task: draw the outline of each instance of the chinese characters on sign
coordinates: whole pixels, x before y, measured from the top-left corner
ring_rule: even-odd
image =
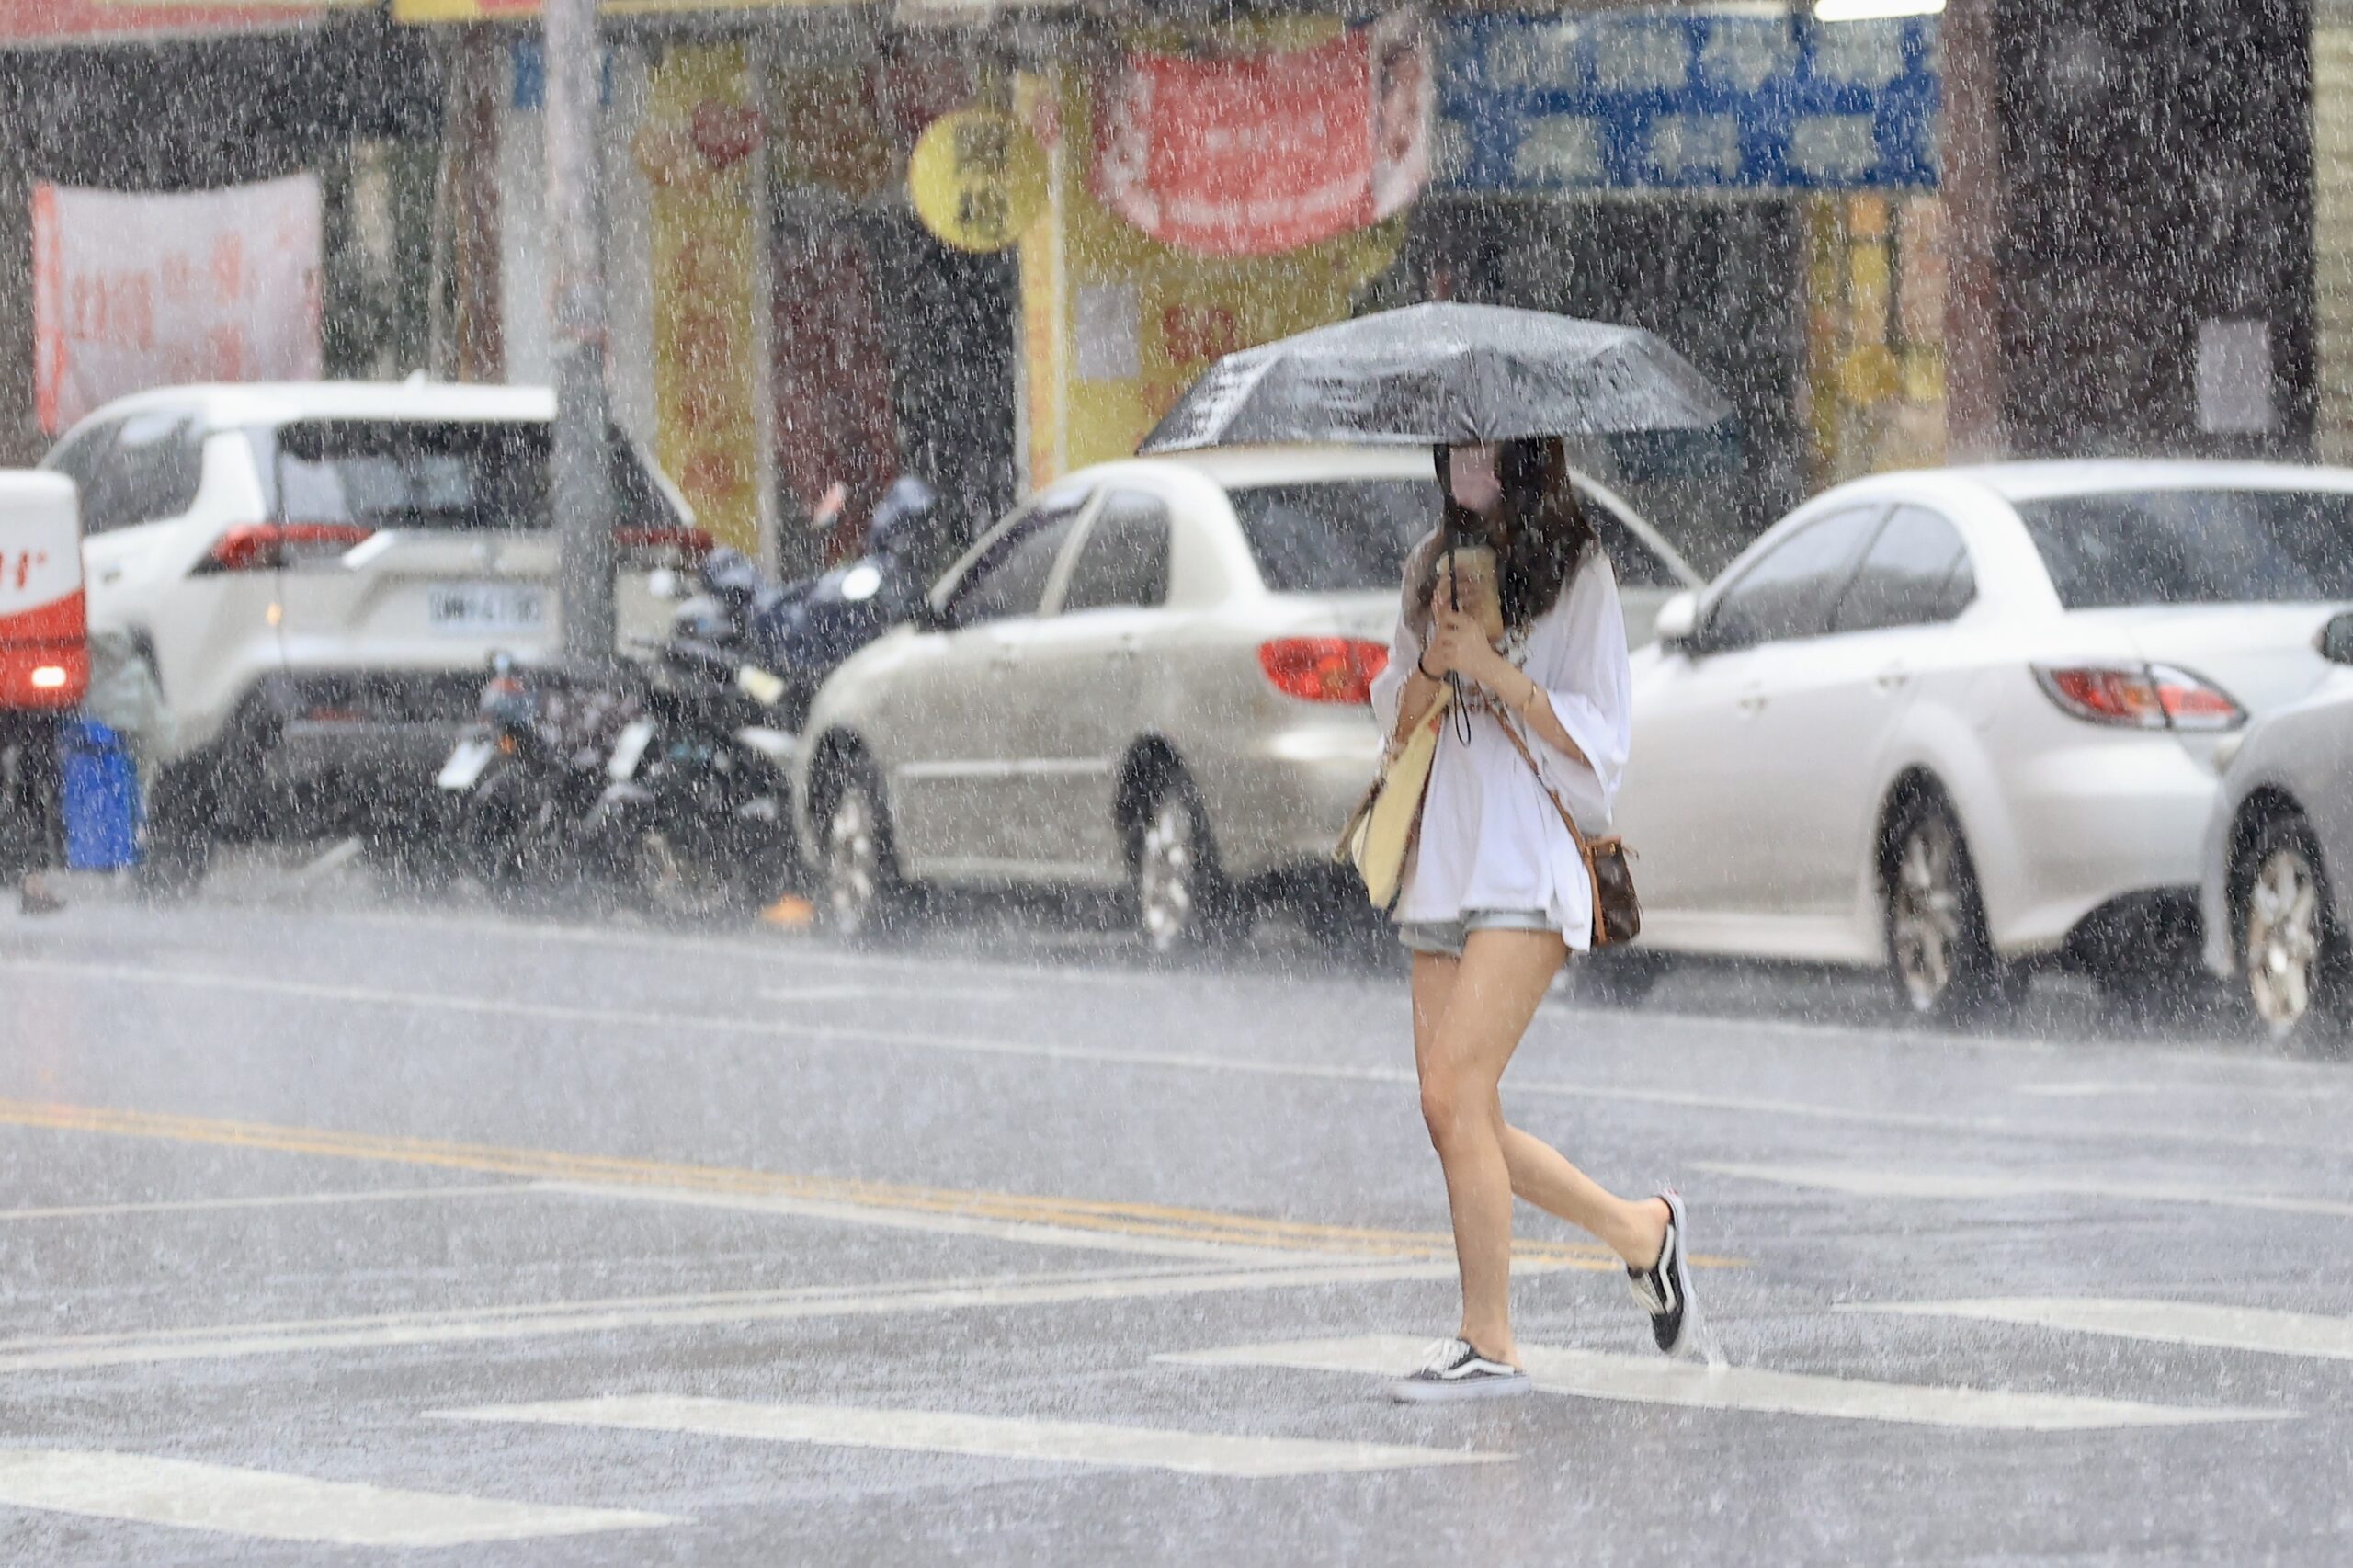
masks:
[[[1628,14],[1579,17],[1484,15],[1458,18],[1445,30],[1440,96],[1447,151],[1441,177],[1455,189],[1631,188],[1933,188],[1937,183],[1935,19],[1927,17],[1821,25],[1802,16]]]
[[[940,118],[920,138],[909,161],[909,187],[918,215],[934,235],[963,250],[984,253],[1001,250],[1015,243],[1043,207],[1048,176],[1043,153],[1029,130],[1009,115],[990,109],[967,109]]]
[[[321,198],[314,176],[299,176],[267,183],[191,194],[132,194],[39,186],[33,196],[36,394],[40,424],[54,435],[113,397],[159,385],[190,381],[317,379],[321,374]]]

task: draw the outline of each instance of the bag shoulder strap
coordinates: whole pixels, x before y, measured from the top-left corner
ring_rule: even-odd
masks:
[[[1442,683],[1438,696],[1412,726],[1385,737],[1383,744],[1384,763],[1400,749],[1399,737],[1411,735],[1438,718],[1452,701],[1454,695],[1452,686]]]
[[[1541,769],[1516,725],[1506,720],[1498,719],[1498,726],[1528,766],[1567,829],[1582,858],[1590,862],[1592,852],[1586,839],[1574,821],[1574,815],[1543,776]]]

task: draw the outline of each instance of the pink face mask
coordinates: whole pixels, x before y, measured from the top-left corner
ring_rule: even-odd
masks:
[[[1483,515],[1491,511],[1502,499],[1502,485],[1498,471],[1499,448],[1492,444],[1453,446],[1449,452],[1449,487],[1455,501],[1470,511]]]

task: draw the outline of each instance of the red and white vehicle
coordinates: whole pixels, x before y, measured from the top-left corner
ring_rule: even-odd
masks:
[[[0,710],[12,713],[65,711],[80,704],[87,685],[86,618],[77,504],[74,483],[60,475],[39,472],[0,472]]]

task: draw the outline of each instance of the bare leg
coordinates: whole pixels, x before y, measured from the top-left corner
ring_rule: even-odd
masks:
[[[1566,951],[1559,936],[1551,933],[1490,930],[1472,933],[1451,975],[1435,966],[1445,961],[1417,959],[1415,977],[1416,1060],[1424,1116],[1445,1173],[1463,1296],[1461,1335],[1485,1357],[1517,1363],[1517,1351],[1508,1316],[1512,1176],[1505,1156],[1499,1080]],[[1443,1011],[1430,1006],[1443,994]]]
[[[1506,1125],[1501,1142],[1515,1195],[1593,1234],[1631,1267],[1643,1269],[1656,1261],[1664,1244],[1669,1212],[1664,1200],[1656,1198],[1629,1201],[1599,1186],[1551,1146],[1521,1130]]]

